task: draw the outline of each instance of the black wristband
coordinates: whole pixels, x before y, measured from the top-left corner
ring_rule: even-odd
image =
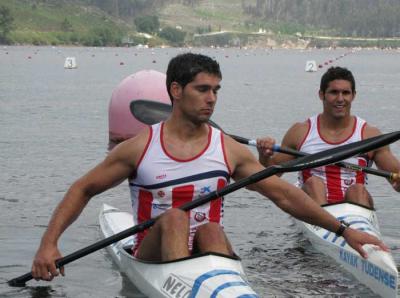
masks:
[[[338,229],[335,233],[338,237],[342,236],[346,228],[349,227],[349,223],[345,222],[344,220],[340,220],[340,225]]]

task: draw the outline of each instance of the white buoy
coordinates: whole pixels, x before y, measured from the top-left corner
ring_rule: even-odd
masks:
[[[308,72],[316,72],[318,68],[317,67],[316,61],[314,60],[310,60],[306,62],[305,71]]]
[[[67,57],[65,60],[64,64],[64,68],[67,69],[73,69],[77,68],[76,58],[74,57]]]

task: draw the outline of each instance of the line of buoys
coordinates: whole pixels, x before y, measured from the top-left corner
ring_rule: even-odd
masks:
[[[315,72],[319,69],[321,69],[325,66],[327,66],[344,57],[351,53],[355,52],[353,50],[345,53],[344,53],[337,57],[333,59],[329,59],[326,61],[317,65],[316,61],[314,60],[310,60],[306,61],[305,71],[308,72]]]

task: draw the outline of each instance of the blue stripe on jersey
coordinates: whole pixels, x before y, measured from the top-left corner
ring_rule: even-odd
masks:
[[[130,182],[129,185],[132,186],[139,187],[147,189],[155,189],[167,187],[173,185],[177,185],[181,184],[188,183],[195,181],[217,177],[225,177],[228,182],[230,177],[228,172],[220,170],[214,170],[216,171],[211,171],[198,174],[185,177],[160,183],[149,185],[140,185]]]

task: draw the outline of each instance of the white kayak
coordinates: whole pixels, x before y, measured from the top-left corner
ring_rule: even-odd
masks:
[[[296,220],[296,222],[306,236],[317,250],[331,257],[361,282],[371,289],[375,293],[383,297],[397,297],[398,279],[398,270],[391,254],[387,252],[377,249],[371,245],[364,245],[364,249],[368,252],[368,259],[362,258],[358,253],[347,244],[343,237],[338,237],[333,233],[317,226],[315,226]],[[349,223],[351,228],[367,232],[381,239],[381,235],[375,211],[352,203],[344,203],[326,205],[322,207],[339,220],[344,220]]]
[[[160,263],[144,262],[132,256],[130,249],[134,243],[135,237],[131,236],[113,244],[106,248],[119,268],[142,293],[151,298],[165,297],[176,298],[207,298],[211,297],[220,298],[226,297],[227,298],[238,297],[245,298],[259,297],[252,289],[247,281],[239,258],[211,253],[190,257],[169,262]],[[129,228],[135,225],[132,215],[111,206],[104,204],[99,216],[99,220],[102,234],[104,238],[109,237],[121,231]]]

